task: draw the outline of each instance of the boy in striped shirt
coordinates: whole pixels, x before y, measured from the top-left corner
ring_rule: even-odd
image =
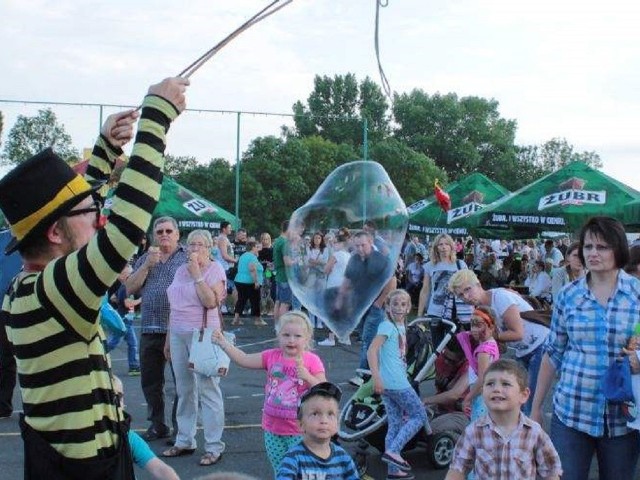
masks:
[[[289,449],[283,460],[277,475],[277,480],[313,480],[317,479],[332,480],[358,480],[359,476],[352,459],[344,449],[330,440],[338,432],[339,401],[342,393],[337,386],[328,382],[322,382],[312,387],[301,397],[298,409],[298,418],[303,434],[303,438],[301,442]]]

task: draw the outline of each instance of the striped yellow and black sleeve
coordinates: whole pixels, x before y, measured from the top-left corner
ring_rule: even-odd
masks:
[[[147,228],[160,193],[166,133],[172,120],[179,114],[169,102],[156,96],[147,96],[144,102],[132,157],[115,192],[108,225],[96,234],[84,248],[48,264],[43,272],[23,275],[13,284],[13,290],[3,303],[3,310],[7,311],[7,333],[15,352],[26,421],[65,457],[80,459],[111,456],[116,452],[118,415],[113,400],[113,393],[108,371],[108,361],[102,343],[104,335],[98,324],[98,312],[102,297],[136,249],[138,241]],[[94,161],[100,162],[100,153]]]
[[[123,154],[123,150],[119,147],[112,146],[105,136],[100,134],[92,151],[92,153],[85,175],[85,180],[92,182],[106,182],[108,181],[115,166],[117,158]]]

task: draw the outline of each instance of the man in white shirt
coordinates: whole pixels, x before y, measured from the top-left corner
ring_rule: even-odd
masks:
[[[551,259],[553,263],[553,268],[559,267],[564,260],[564,257],[561,251],[554,245],[554,241],[550,239],[547,239],[544,244],[545,253],[544,260]]]

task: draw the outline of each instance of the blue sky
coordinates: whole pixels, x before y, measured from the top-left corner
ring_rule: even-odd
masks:
[[[554,137],[563,137],[579,151],[597,151],[604,162],[604,172],[640,190],[640,137],[637,132],[640,109],[640,4],[630,0],[517,2],[502,0],[388,0],[388,6],[380,10],[380,43],[382,63],[393,90],[404,93],[418,87],[431,94],[452,92],[497,99],[501,116],[518,121],[517,144],[540,144]],[[0,10],[2,19],[0,69],[3,73],[0,99],[123,104],[138,104],[150,83],[177,73],[268,2],[254,0],[173,2],[162,0],[130,2],[3,0]],[[379,81],[373,45],[375,0],[296,0],[290,5],[239,37],[193,76],[188,98],[190,108],[289,113],[295,100],[306,99],[313,87],[313,75],[354,74]],[[170,130],[168,153],[194,156],[204,162],[214,157],[236,158],[236,115],[194,113],[185,114]],[[97,108],[55,107],[56,114],[71,135],[77,148],[91,146],[100,122]],[[256,135],[278,135],[280,125],[290,124],[289,118],[241,115],[240,150]],[[5,116],[5,136],[18,114],[33,115],[40,106],[0,104]]]

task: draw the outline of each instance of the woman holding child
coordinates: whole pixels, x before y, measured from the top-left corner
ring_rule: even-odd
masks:
[[[640,281],[624,272],[623,268],[628,261],[629,251],[626,235],[621,223],[610,217],[594,217],[587,222],[580,232],[580,259],[587,270],[587,275],[568,285],[559,292],[552,316],[551,331],[542,362],[533,403],[532,418],[541,422],[543,401],[558,373],[559,379],[555,388],[550,435],[560,455],[564,471],[563,480],[587,479],[593,453],[597,456],[600,479],[633,479],[640,452],[640,432],[628,428],[622,405],[607,402],[602,387],[602,379],[608,367],[620,356],[640,318]],[[637,357],[630,355],[632,373],[637,374],[640,370]]]
[[[543,346],[549,333],[549,329],[542,325],[525,320],[521,317],[521,313],[533,310],[532,306],[516,292],[505,288],[499,288],[487,290],[483,288],[474,272],[469,270],[461,270],[453,275],[449,282],[449,289],[466,302],[476,306],[485,306],[490,307],[495,316],[497,330],[496,341],[504,342],[514,349],[516,357],[529,372],[529,387],[532,393],[535,389],[535,384],[543,351]],[[530,411],[530,399],[524,408],[525,414]]]

